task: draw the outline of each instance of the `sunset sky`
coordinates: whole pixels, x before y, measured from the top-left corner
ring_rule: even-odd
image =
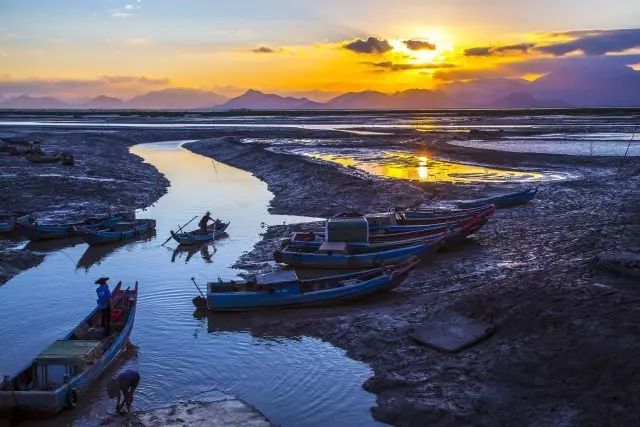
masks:
[[[106,94],[125,98],[150,90],[173,87],[206,89],[233,96],[249,88],[321,99],[338,92],[374,89],[389,92],[410,88],[432,88],[452,81],[498,77],[523,77],[530,80],[559,68],[640,67],[640,7],[639,0],[553,0],[522,1],[510,0],[450,0],[364,1],[330,0],[319,1],[283,0],[204,1],[133,0],[127,1],[67,0],[55,1],[3,0],[0,4],[0,93],[7,95],[26,93],[70,98]]]

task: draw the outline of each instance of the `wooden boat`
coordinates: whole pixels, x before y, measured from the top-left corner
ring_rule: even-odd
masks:
[[[471,200],[457,201],[451,202],[461,208],[472,208],[488,204],[493,204],[498,209],[511,207],[526,203],[532,200],[536,195],[538,191],[538,188],[529,188],[522,191],[501,195]]]
[[[101,312],[96,308],[69,333],[61,340],[55,342],[37,356],[23,369],[13,377],[5,376],[0,385],[0,411],[5,413],[15,411],[52,415],[67,407],[75,407],[82,395],[112,364],[125,348],[133,327],[137,303],[138,287],[137,281],[133,290],[122,290],[120,282],[113,290],[111,300],[112,311],[111,336],[104,336],[104,330],[100,328]]]
[[[17,223],[15,228],[23,236],[30,240],[36,240],[64,238],[80,235],[77,228],[92,225],[108,225],[121,221],[132,214],[126,213],[117,213],[115,214],[110,214],[93,216],[89,217],[82,221],[70,223],[54,223],[50,224],[37,222],[32,219],[28,224]]]
[[[482,213],[490,204],[478,207],[466,209],[439,207],[434,208],[432,207],[421,207],[413,209],[407,209],[402,211],[406,218],[425,218],[449,216],[458,216],[462,217],[474,215],[478,213]]]
[[[381,268],[365,271],[328,276],[306,280],[299,279],[294,271],[284,271],[258,276],[251,281],[212,282],[207,285],[207,298],[197,297],[192,301],[197,308],[206,308],[216,311],[236,311],[275,308],[287,308],[334,304],[366,297],[376,293],[389,290],[399,286],[419,261],[415,258],[408,260],[394,268]]]
[[[186,232],[177,233],[173,231],[170,232],[172,237],[180,244],[185,245],[191,245],[215,239],[219,237],[226,232],[230,222],[225,223],[223,222],[217,222],[215,226],[204,231],[200,229]]]
[[[443,242],[443,236],[430,240],[426,239],[418,243],[387,249],[379,249],[375,245],[361,246],[351,246],[345,242],[325,242],[316,248],[294,247],[288,246],[280,250],[275,251],[274,256],[275,261],[297,267],[320,268],[366,268],[397,264],[416,256],[424,256],[436,250]]]
[[[5,213],[0,215],[0,233],[9,233],[14,231],[16,227],[16,224],[27,224],[32,220],[32,216],[28,214],[24,213]]]
[[[366,216],[372,233],[391,233],[404,232],[425,231],[430,229],[439,228],[446,224],[451,225],[468,220],[476,216],[491,216],[495,211],[494,205],[485,205],[481,208],[471,213],[455,214],[436,214],[427,217],[409,218],[402,212],[392,212],[368,214]]]
[[[77,227],[76,230],[89,245],[94,245],[124,241],[133,239],[137,239],[155,230],[156,225],[156,221],[152,219],[138,219],[133,221],[117,221],[112,223],[81,227]]]
[[[54,155],[34,154],[30,154],[25,156],[25,158],[29,161],[33,163],[56,163],[61,161],[63,157],[59,154]]]

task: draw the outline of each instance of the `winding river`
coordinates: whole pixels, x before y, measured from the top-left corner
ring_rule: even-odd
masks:
[[[375,396],[362,390],[362,384],[372,373],[367,365],[348,358],[343,351],[325,342],[309,337],[265,337],[249,317],[241,315],[201,318],[194,317],[191,299],[197,292],[189,279],[193,277],[200,283],[220,277],[232,278],[239,272],[230,267],[243,252],[251,250],[266,224],[301,222],[310,218],[272,215],[266,210],[272,196],[264,183],[248,173],[193,153],[181,147],[185,140],[136,145],[131,150],[168,177],[171,183],[168,193],[146,210],[138,212],[138,217],[157,219],[157,237],[120,246],[89,249],[86,244],[76,241],[30,244],[32,249],[48,253],[43,263],[18,275],[0,288],[2,334],[0,340],[0,372],[13,373],[54,340],[60,338],[80,321],[95,304],[95,278],[109,276],[113,286],[121,279],[125,285],[140,282],[140,303],[131,340],[138,348],[118,363],[114,370],[136,369],[142,377],[134,405],[141,410],[169,405],[179,399],[215,390],[237,396],[256,407],[275,423],[285,426],[365,426],[378,424],[372,419],[369,408],[375,404]],[[161,246],[171,230],[209,209],[213,215],[231,221],[227,237],[202,250],[191,252],[177,252],[173,241]],[[71,418],[97,422],[113,404],[105,399],[105,385],[111,371],[86,396]],[[56,425],[54,418],[45,425]]]

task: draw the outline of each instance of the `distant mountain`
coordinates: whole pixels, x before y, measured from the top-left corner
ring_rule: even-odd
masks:
[[[493,108],[535,108],[568,107],[567,103],[561,100],[542,100],[537,98],[526,92],[518,92],[516,93],[512,93],[506,96],[493,101],[489,106]]]
[[[76,108],[97,109],[122,109],[126,108],[125,102],[118,98],[106,96],[107,95],[100,95],[76,106]]]
[[[401,91],[391,94],[375,91],[350,92],[334,98],[325,104],[325,108],[334,109],[409,109],[432,108],[444,108],[454,106],[454,101],[441,91],[428,90],[424,89],[411,89],[409,90]]]
[[[254,109],[261,110],[278,109],[297,109],[301,108],[305,105],[310,106],[316,104],[306,98],[284,97],[274,94],[267,94],[256,90],[250,89],[243,94],[228,101],[216,107],[218,108],[229,109]]]
[[[165,89],[163,90],[153,91],[133,98],[126,103],[125,108],[138,109],[195,109],[210,108],[219,104],[226,102],[228,98],[211,91],[205,91],[194,89]]]
[[[0,108],[17,109],[64,109],[69,108],[69,104],[52,97],[33,97],[25,95],[10,98],[0,103]]]

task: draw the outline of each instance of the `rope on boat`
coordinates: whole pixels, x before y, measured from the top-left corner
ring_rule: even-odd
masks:
[[[617,173],[617,175],[619,175],[624,162],[626,160],[631,144],[634,139],[635,135],[638,131],[640,127],[640,125],[639,125],[637,126],[636,126],[632,133],[630,138],[624,155],[620,162]]]

